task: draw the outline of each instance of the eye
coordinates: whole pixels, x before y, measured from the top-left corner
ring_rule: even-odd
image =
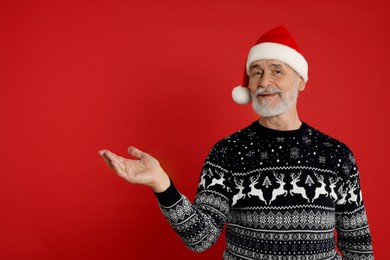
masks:
[[[262,76],[262,72],[260,71],[252,71],[252,74],[250,74],[254,77],[261,77]]]
[[[280,69],[276,69],[273,71],[274,75],[279,76],[281,76],[283,73],[284,72]]]

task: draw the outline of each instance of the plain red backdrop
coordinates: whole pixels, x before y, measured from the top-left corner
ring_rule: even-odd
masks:
[[[388,74],[390,20],[388,16],[389,5],[386,0],[358,1],[265,1],[257,0],[231,1],[4,1],[0,2],[0,60],[1,112],[0,247],[0,260],[27,259],[220,259],[224,246],[223,237],[212,249],[200,254],[186,249],[160,213],[154,195],[148,188],[130,185],[111,172],[98,155],[98,149],[107,148],[125,156],[127,145],[135,145],[157,157],[182,193],[193,199],[202,163],[212,145],[220,139],[250,124],[256,117],[250,106],[235,105],[231,98],[231,89],[241,83],[243,68],[248,50],[263,32],[283,24],[292,32],[309,63],[309,83],[299,99],[300,117],[313,126],[343,141],[353,149],[360,167],[362,187],[373,237],[376,259],[387,259],[389,171],[387,165],[389,155]]]

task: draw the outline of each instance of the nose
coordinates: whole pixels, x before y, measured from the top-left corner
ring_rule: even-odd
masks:
[[[271,75],[267,74],[269,73],[264,73],[262,76],[261,80],[259,82],[259,87],[264,88],[271,86],[273,83]]]

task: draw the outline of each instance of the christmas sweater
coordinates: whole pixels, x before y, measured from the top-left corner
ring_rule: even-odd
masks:
[[[157,194],[161,211],[188,248],[197,251],[204,251],[215,243],[226,224],[226,248],[223,254],[223,259],[312,260],[339,259],[364,260],[373,258],[371,238],[359,181],[359,173],[354,156],[349,148],[344,144],[303,123],[298,130],[288,131],[281,131],[265,128],[256,122],[218,142],[211,150],[204,163],[194,203],[192,203],[172,185],[164,192]]]

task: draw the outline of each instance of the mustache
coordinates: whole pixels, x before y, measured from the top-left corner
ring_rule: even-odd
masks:
[[[258,88],[253,94],[253,96],[257,97],[257,96],[265,94],[280,94],[281,92],[277,87],[269,86],[271,87],[262,88]]]

